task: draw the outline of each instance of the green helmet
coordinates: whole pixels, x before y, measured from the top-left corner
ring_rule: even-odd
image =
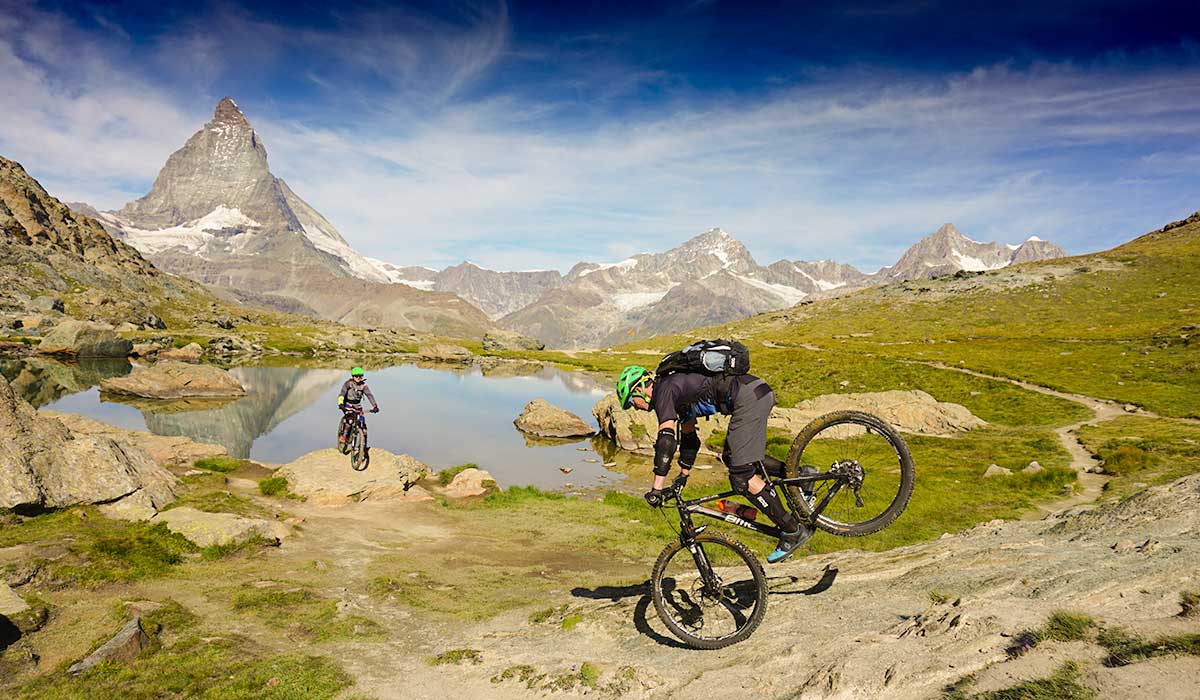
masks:
[[[364,371],[362,367],[355,367],[351,370],[351,374],[353,377],[364,376]]]
[[[641,385],[651,377],[649,370],[640,366],[633,365],[625,367],[618,378],[616,389],[618,400],[623,409],[628,409],[634,393]]]

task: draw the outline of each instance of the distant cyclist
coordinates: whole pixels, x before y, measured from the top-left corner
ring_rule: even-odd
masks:
[[[379,413],[379,407],[373,394],[366,383],[364,370],[360,367],[354,367],[351,371],[351,377],[343,384],[338,397],[338,406],[344,412],[338,437],[339,447],[344,453],[351,423],[350,422],[362,414],[362,400],[364,396],[369,400],[372,406],[371,413]]]
[[[731,416],[722,458],[729,471],[729,480],[733,489],[759,507],[782,531],[777,547],[768,557],[770,564],[784,560],[811,537],[813,531],[786,509],[774,488],[768,489],[758,472],[768,470],[781,476],[783,463],[765,455],[767,422],[775,401],[773,392],[764,380],[749,374],[734,376],[712,376],[699,372],[679,371],[657,378],[643,366],[627,366],[617,381],[617,397],[623,409],[634,407],[645,411],[654,410],[660,425],[655,445],[653,488],[644,497],[654,507],[662,506],[665,481],[678,445],[679,467],[686,478],[702,446],[696,431],[696,417],[721,413]]]

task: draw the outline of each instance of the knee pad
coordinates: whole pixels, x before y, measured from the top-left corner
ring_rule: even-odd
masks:
[[[679,441],[679,451],[678,462],[681,468],[689,469],[693,467],[701,447],[701,442],[696,432],[685,432],[681,434]]]
[[[734,491],[741,495],[750,497],[749,482],[757,473],[756,464],[752,463],[750,464],[734,466],[729,467],[729,482]]]
[[[674,456],[676,449],[676,437],[674,429],[661,429],[658,434],[655,445],[654,474],[658,476],[665,476],[669,473],[671,461]]]

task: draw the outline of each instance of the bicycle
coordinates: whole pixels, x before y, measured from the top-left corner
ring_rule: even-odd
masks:
[[[370,460],[367,439],[368,435],[364,412],[361,406],[351,406],[343,411],[343,416],[339,425],[339,447],[342,452],[350,455],[352,468],[357,471],[365,470],[369,465]],[[372,408],[373,413],[378,412],[378,408]],[[340,440],[343,435],[347,436],[345,440]]]
[[[900,516],[912,496],[915,468],[907,444],[895,429],[878,417],[859,411],[839,411],[816,417],[795,437],[784,465],[784,477],[774,481],[764,472],[767,488],[782,487],[789,508],[807,525],[841,536],[864,536],[883,530]],[[666,491],[664,505],[674,503],[680,518],[680,538],[665,547],[655,563],[652,576],[652,597],[658,616],[674,635],[696,649],[718,649],[746,640],[761,623],[766,612],[768,585],[762,565],[749,547],[731,536],[694,525],[692,515],[703,515],[777,539],[781,534],[778,527],[704,505],[736,495],[734,490],[687,501],[681,494],[687,479],[680,474]],[[676,556],[685,551],[691,556]]]

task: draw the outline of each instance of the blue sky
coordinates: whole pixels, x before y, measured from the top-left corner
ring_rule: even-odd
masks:
[[[716,225],[743,240],[758,260],[833,258],[871,270],[894,261],[905,247],[949,220],[974,239],[1016,242],[1035,234],[1077,253],[1106,248],[1200,209],[1200,19],[1194,2],[1091,1],[978,3],[926,0],[883,2],[458,2],[393,4],[127,2],[107,4],[0,2],[0,153],[20,162],[55,195],[112,209],[145,193],[166,157],[205,122],[220,96],[233,95],[266,141],[273,171],[325,215],[363,253],[398,263],[440,266],[468,259],[499,269],[566,268],[577,260],[611,261],[639,251],[662,250]]]

